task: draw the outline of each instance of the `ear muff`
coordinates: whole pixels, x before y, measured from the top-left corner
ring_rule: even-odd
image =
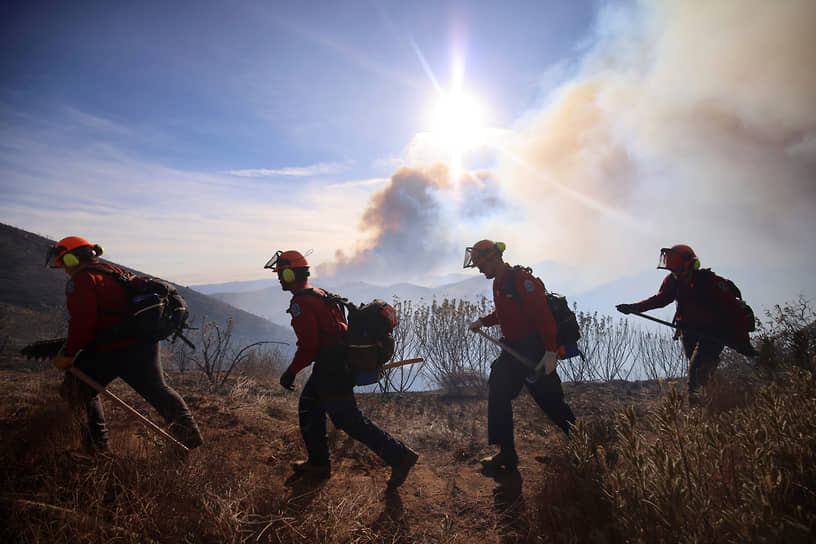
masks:
[[[103,248],[99,244],[95,244],[93,247],[94,252],[97,257],[101,256],[104,252]]]
[[[284,282],[289,283],[293,282],[295,279],[295,272],[290,268],[286,268],[281,271],[281,278],[282,278]]]
[[[62,262],[66,267],[71,268],[79,265],[79,260],[76,256],[69,252],[66,252],[61,258]]]
[[[500,254],[504,252],[506,248],[506,244],[503,242],[497,242],[496,244],[496,248]]]
[[[691,269],[695,271],[700,269],[700,263],[699,259],[694,259],[694,260],[691,265]]]

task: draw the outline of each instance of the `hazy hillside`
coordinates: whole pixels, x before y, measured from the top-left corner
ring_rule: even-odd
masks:
[[[467,298],[475,299],[483,295],[490,296],[490,282],[479,276],[458,283],[432,288],[405,283],[386,286],[380,286],[362,282],[335,284],[330,281],[315,280],[315,285],[343,296],[355,303],[367,302],[375,298],[391,301],[395,298],[406,300],[431,302],[433,299],[452,298],[462,299]],[[275,286],[260,290],[241,292],[215,292],[211,296],[231,305],[263,317],[277,323],[288,325],[290,318],[286,312],[292,295],[282,290],[276,280]]]
[[[41,338],[63,334],[66,315],[64,309],[65,302],[64,291],[67,276],[61,271],[44,267],[44,257],[48,246],[54,242],[41,236],[0,223],[0,255],[6,264],[0,270],[0,307],[2,311],[1,336],[9,339],[12,348]],[[203,315],[224,325],[231,316],[235,321],[233,340],[236,346],[263,340],[274,340],[294,343],[294,336],[288,327],[282,327],[211,297],[182,286],[175,285],[190,306],[193,317],[191,325],[196,326]],[[121,264],[113,263],[139,274],[149,274],[141,271],[134,271]]]
[[[568,296],[570,304],[585,312],[615,315],[615,304],[627,302],[635,302],[657,293],[666,271],[651,269],[595,286],[577,267],[546,261],[532,265],[533,272],[543,280],[549,289]],[[800,271],[784,266],[772,267],[768,266],[742,270],[712,266],[715,272],[734,281],[760,318],[774,305],[794,300],[801,294],[810,299],[816,297],[816,283],[810,278],[804,278]],[[396,297],[414,301],[450,298],[476,300],[482,296],[492,298],[490,281],[477,272],[471,271],[470,277],[455,282],[429,286],[402,283],[386,286],[369,284],[363,281],[337,284],[329,280],[315,279],[314,284],[344,296],[353,302],[362,302],[377,298],[392,300]],[[246,282],[233,282],[191,287],[211,292],[212,296],[229,304],[281,324],[288,324],[289,318],[285,312],[291,295],[282,291],[275,279]],[[674,312],[674,304],[664,309],[650,312],[654,316],[670,320]],[[256,289],[259,285],[270,285],[266,288]],[[643,326],[653,326],[643,320]]]

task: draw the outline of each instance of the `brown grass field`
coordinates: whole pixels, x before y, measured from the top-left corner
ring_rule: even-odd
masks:
[[[514,405],[520,471],[483,474],[478,459],[493,452],[486,444],[486,390],[469,397],[452,397],[433,392],[357,396],[362,412],[420,453],[421,458],[404,485],[394,492],[385,492],[390,470],[372,453],[329,425],[333,466],[332,477],[324,482],[293,476],[289,463],[305,455],[297,424],[297,394],[283,391],[272,373],[239,376],[217,390],[201,381],[198,372],[169,373],[169,381],[183,394],[204,433],[205,445],[184,457],[176,456],[121,408],[105,400],[113,455],[89,458],[79,450],[79,425],[56,392],[62,375],[47,364],[17,360],[0,368],[0,464],[3,481],[0,506],[5,523],[0,533],[3,542],[321,542],[456,543],[487,542],[772,541],[781,534],[791,541],[808,541],[815,525],[813,481],[806,481],[803,490],[768,499],[766,517],[778,519],[780,530],[767,532],[761,517],[754,528],[748,523],[743,536],[726,521],[707,529],[705,520],[675,519],[655,497],[638,497],[648,485],[635,489],[614,479],[646,478],[647,463],[630,472],[636,450],[655,458],[672,449],[671,436],[679,437],[681,448],[665,462],[701,454],[681,445],[684,438],[666,419],[698,418],[725,427],[729,412],[743,410],[766,384],[723,372],[712,387],[718,401],[691,416],[673,402],[683,402],[672,391],[683,383],[625,382],[565,385],[566,397],[579,419],[579,429],[568,441],[523,392]],[[668,492],[667,505],[685,500],[695,510],[698,500],[709,500],[709,508],[717,508],[719,491],[697,490],[708,479],[703,468],[684,474],[681,467],[662,484],[653,476],[657,498]],[[814,468],[802,466],[759,475],[771,488],[813,478]],[[158,423],[158,415],[121,381],[113,382],[111,391]],[[737,449],[716,478],[732,479],[738,487],[736,472],[755,462]],[[801,464],[813,451],[815,431],[798,452],[785,450],[786,463]],[[723,491],[725,517],[729,506],[757,507]],[[657,509],[638,503],[646,512],[623,511],[629,500],[655,502]],[[803,410],[816,405],[812,375]],[[815,430],[812,416],[792,433]],[[627,431],[626,417],[637,423]],[[688,532],[689,522],[702,525]],[[665,411],[654,423],[648,418]]]

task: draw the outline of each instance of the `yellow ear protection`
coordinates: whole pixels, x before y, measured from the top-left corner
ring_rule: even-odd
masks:
[[[497,242],[496,244],[496,248],[499,253],[502,254],[506,248],[506,244],[503,242]]]
[[[71,268],[79,265],[80,261],[77,256],[70,252],[66,252],[61,258],[62,262],[65,267]],[[103,255],[103,249],[99,244],[95,244],[92,249],[93,254],[97,257]]]
[[[61,258],[64,266],[70,268],[77,266],[79,263],[79,259],[73,254],[67,251]]]
[[[686,268],[690,270],[695,271],[700,268],[700,262],[698,258],[694,257],[689,263]],[[689,259],[692,257],[693,253],[683,252],[683,256]]]
[[[295,274],[294,270],[290,268],[287,268],[282,270],[280,275],[282,280],[287,283],[292,283],[295,279]]]

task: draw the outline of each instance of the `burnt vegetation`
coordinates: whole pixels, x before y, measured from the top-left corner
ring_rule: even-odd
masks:
[[[162,346],[167,380],[184,396],[202,430],[206,444],[181,458],[144,430],[123,409],[106,402],[113,455],[92,457],[80,450],[80,424],[57,393],[62,376],[48,362],[27,361],[16,355],[26,342],[64,335],[61,280],[49,304],[3,298],[0,338],[0,472],[2,476],[0,541],[9,542],[392,542],[810,542],[816,529],[816,317],[810,302],[803,299],[779,305],[763,317],[753,340],[761,355],[753,362],[727,349],[713,381],[705,389],[702,407],[690,411],[685,404],[685,370],[677,342],[655,330],[641,330],[606,316],[579,314],[585,360],[571,359],[560,366],[566,397],[579,419],[569,440],[545,418],[526,392],[514,403],[517,445],[521,460],[518,472],[482,473],[477,459],[493,452],[486,444],[486,377],[496,347],[465,329],[488,304],[446,300],[428,304],[394,300],[401,322],[397,330],[397,359],[422,355],[424,364],[397,368],[357,400],[363,412],[421,454],[420,461],[397,492],[385,492],[389,470],[375,455],[328,424],[334,472],[328,481],[293,478],[289,463],[305,455],[297,424],[297,398],[276,383],[289,357],[275,344],[258,344],[236,337],[228,316],[197,318],[199,330],[190,332],[196,351],[177,344]],[[156,422],[161,420],[139,396],[118,380],[110,390]],[[434,390],[412,391],[420,381]]]

